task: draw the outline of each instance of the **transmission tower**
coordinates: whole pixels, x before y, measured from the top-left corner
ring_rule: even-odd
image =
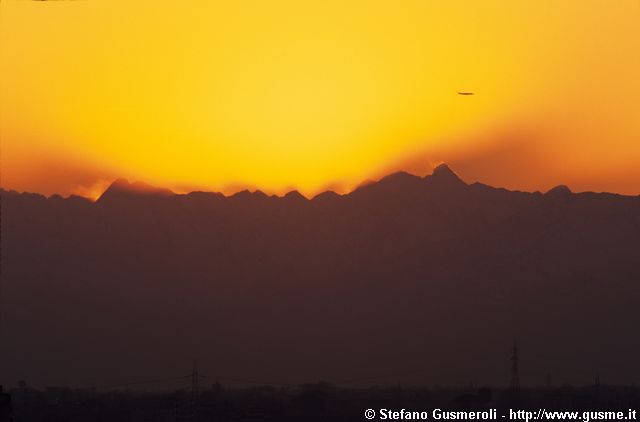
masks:
[[[191,376],[191,389],[190,412],[190,417],[191,421],[197,421],[197,402],[199,394],[199,375],[197,365],[197,360],[194,360],[193,364],[193,368]]]

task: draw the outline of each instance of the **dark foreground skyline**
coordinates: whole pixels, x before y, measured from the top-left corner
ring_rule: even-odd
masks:
[[[611,386],[594,384],[585,386],[553,386],[523,389],[516,394],[508,389],[476,388],[472,386],[455,388],[391,386],[379,386],[358,389],[337,387],[327,383],[319,382],[287,387],[261,386],[238,389],[228,389],[218,384],[204,386],[195,393],[187,388],[159,392],[74,390],[66,388],[50,388],[40,391],[24,385],[10,391],[13,401],[13,413],[15,420],[28,421],[42,420],[132,422],[145,421],[306,421],[362,421],[365,409],[374,409],[379,413],[384,409],[397,412],[401,410],[428,414],[428,419],[437,419],[432,414],[444,415],[452,411],[482,412],[488,415],[495,411],[498,421],[512,409],[537,413],[540,408],[548,412],[589,412],[604,411],[636,416],[640,401],[640,392],[634,386]]]
[[[120,180],[96,202],[2,191],[2,338],[0,367],[4,385],[14,385],[24,378],[35,386],[109,384],[183,373],[185,363],[195,358],[212,377],[263,380],[278,384],[297,384],[320,379],[339,385],[364,386],[388,381],[414,385],[505,385],[510,347],[515,338],[524,350],[521,377],[523,385],[542,385],[549,373],[556,383],[589,384],[597,372],[611,384],[632,385],[640,372],[640,340],[636,334],[640,311],[637,306],[640,290],[640,197],[598,193],[573,193],[562,186],[545,193],[515,192],[460,180],[446,165],[424,178],[398,172],[343,196],[328,192],[309,200],[294,192],[279,198],[245,191],[232,196],[201,192],[184,195],[138,188]]]

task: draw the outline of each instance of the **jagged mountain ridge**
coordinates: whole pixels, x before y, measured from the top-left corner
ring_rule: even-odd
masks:
[[[14,340],[4,347],[2,369],[7,376],[56,383],[130,380],[132,370],[142,378],[172,371],[197,356],[204,367],[215,366],[219,375],[293,382],[322,378],[337,382],[375,379],[371,382],[466,383],[472,376],[490,384],[507,379],[509,345],[517,337],[526,357],[522,378],[531,382],[548,374],[570,382],[588,381],[596,370],[616,382],[625,382],[640,369],[634,356],[640,351],[640,342],[633,333],[640,318],[638,308],[640,269],[640,198],[608,194],[572,193],[563,187],[542,193],[514,192],[477,183],[468,185],[444,165],[425,178],[398,172],[344,196],[326,192],[310,200],[295,194],[278,197],[247,191],[230,196],[201,192],[179,195],[119,180],[95,203],[76,197],[50,197],[2,192],[3,312],[5,336]],[[392,380],[375,378],[383,374],[393,374]],[[92,356],[109,356],[98,364]],[[624,340],[624,351],[614,345]]]

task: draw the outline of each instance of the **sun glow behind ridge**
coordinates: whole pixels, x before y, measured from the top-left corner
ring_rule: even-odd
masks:
[[[640,130],[639,113],[640,36],[637,24],[640,8],[637,2],[562,1],[549,5],[531,1],[509,3],[501,1],[348,1],[300,2],[289,0],[232,2],[88,0],[81,2],[38,2],[2,1],[0,17],[0,102],[3,155],[3,185],[20,190],[85,194],[120,176],[184,191],[198,189],[233,191],[245,186],[281,193],[296,188],[309,196],[328,187],[345,192],[364,180],[401,167],[409,159],[425,156],[423,172],[428,172],[429,162],[446,160],[470,179],[488,177],[491,183],[535,190],[559,183],[637,193]],[[517,161],[517,172],[495,160]],[[457,91],[475,91],[475,97],[459,97]],[[505,156],[515,142],[524,144]]]

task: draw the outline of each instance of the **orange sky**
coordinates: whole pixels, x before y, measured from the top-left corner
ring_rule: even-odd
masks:
[[[2,187],[44,193],[95,195],[118,176],[184,191],[198,189],[229,191],[247,186],[280,193],[296,187],[309,196],[329,186],[344,192],[361,182],[400,168],[424,175],[438,162],[447,161],[464,179],[519,189],[544,190],[561,183],[576,189],[640,194],[640,2],[636,0],[481,1],[461,0],[331,0],[303,2],[292,0],[196,1],[129,0],[37,1],[3,0],[0,4],[0,139],[2,150]],[[458,96],[456,91],[475,91],[475,96]]]

